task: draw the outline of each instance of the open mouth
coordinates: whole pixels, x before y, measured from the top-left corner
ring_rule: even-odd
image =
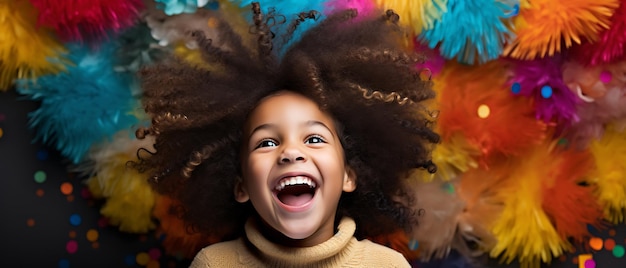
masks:
[[[307,177],[299,176],[289,177],[282,179],[274,189],[277,197],[280,202],[288,206],[298,207],[306,204],[314,198],[315,192],[317,188],[317,184],[311,179]]]

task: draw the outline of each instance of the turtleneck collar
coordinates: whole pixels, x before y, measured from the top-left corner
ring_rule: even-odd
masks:
[[[258,224],[255,219],[250,219],[246,222],[245,227],[246,236],[251,244],[261,253],[261,257],[268,263],[278,266],[287,265],[303,265],[322,262],[330,265],[343,263],[345,261],[353,259],[353,255],[357,253],[357,240],[353,236],[356,229],[356,225],[353,219],[344,216],[341,220],[338,226],[338,231],[328,240],[315,246],[307,247],[288,247],[276,244],[268,240],[261,234]]]

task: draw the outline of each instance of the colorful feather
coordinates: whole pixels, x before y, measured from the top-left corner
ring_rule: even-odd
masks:
[[[505,84],[510,73],[509,68],[503,61],[493,61],[479,66],[464,66],[454,62],[448,62],[442,73],[436,80],[444,81],[440,87],[435,84],[435,88],[438,92],[437,102],[440,110],[438,125],[443,143],[447,142],[455,135],[463,135],[470,146],[481,152],[483,160],[499,154],[514,155],[526,150],[528,146],[541,142],[545,137],[544,133],[546,128],[545,124],[532,117],[532,104],[528,99],[515,98]]]
[[[199,8],[203,7],[208,4],[211,0],[155,0],[158,8],[162,10],[168,15],[175,15],[185,13],[192,13],[196,12]]]
[[[617,8],[611,18],[610,25],[611,27],[601,32],[598,40],[594,42],[586,40],[579,46],[574,46],[572,50],[572,56],[574,57],[584,64],[590,66],[594,66],[600,64],[612,63],[616,61],[625,59],[626,53],[626,2],[622,1],[619,8]]]
[[[476,159],[480,157],[480,152],[476,148],[469,145],[463,136],[459,132],[441,143],[436,145],[432,153],[432,160],[437,166],[437,172],[433,174],[427,173],[423,173],[424,176],[423,181],[431,181],[434,179],[438,179],[444,181],[449,181],[455,179],[456,177],[472,168],[479,167]]]
[[[570,125],[579,120],[576,111],[576,106],[580,101],[576,94],[573,93],[563,81],[562,66],[563,62],[562,57],[550,57],[529,61],[516,61],[514,71],[511,88],[514,94],[530,97],[534,100],[535,114],[536,118],[548,123],[552,122],[556,122],[560,128]]]
[[[595,163],[595,169],[592,176],[593,182],[597,185],[596,196],[603,208],[605,218],[612,223],[616,224],[625,222],[626,216],[626,166],[623,164],[626,163],[626,133],[616,130],[614,126],[608,126],[601,139],[591,143],[590,147]]]
[[[522,157],[512,165],[507,179],[509,182],[506,187],[501,188],[502,193],[508,193],[505,197],[503,211],[495,221],[492,230],[498,241],[490,253],[491,256],[507,263],[517,260],[521,263],[522,267],[540,267],[540,263],[549,263],[553,258],[561,255],[571,248],[571,244],[560,236],[558,231],[554,226],[549,216],[542,208],[544,198],[541,190],[546,180],[553,178],[553,172],[558,172],[558,160],[550,153],[548,145],[538,145],[530,152]]]
[[[138,23],[138,24],[121,32],[113,42],[120,48],[115,51],[115,55],[116,61],[113,69],[119,72],[127,72],[136,73],[143,67],[164,58],[169,53],[171,53],[168,48],[157,46],[157,42],[151,35],[149,27],[144,23]]]
[[[143,0],[34,0],[30,0],[36,8],[40,10],[38,18],[38,24],[55,29],[59,37],[65,42],[88,42],[101,40],[107,38],[108,32],[118,32],[135,24],[143,7]]]
[[[32,79],[43,75],[56,73],[65,70],[66,59],[64,59],[65,49],[55,38],[52,32],[42,27],[37,27],[36,23],[37,11],[28,0],[14,0],[12,1],[0,1],[0,46],[0,91],[6,91],[13,85],[15,79]]]
[[[581,243],[590,236],[588,226],[600,227],[602,216],[602,210],[599,204],[594,197],[593,193],[595,186],[591,185],[587,178],[593,167],[593,157],[589,151],[565,150],[552,155],[556,157],[550,157],[550,166],[554,166],[552,172],[543,181],[543,193],[542,207],[545,212],[551,219],[554,226],[562,239],[571,239],[576,242]]]
[[[221,16],[217,12],[209,10],[199,10],[193,13],[188,13],[171,16],[167,16],[158,10],[152,10],[144,17],[150,29],[152,37],[158,41],[159,45],[164,46],[172,45],[179,42],[183,43],[188,47],[193,49],[197,48],[196,42],[190,33],[194,31],[201,31],[205,34],[206,38],[211,39],[213,45],[220,46],[220,37],[215,25],[218,21],[214,18]]]
[[[326,3],[325,9],[325,13],[327,14],[331,13],[336,10],[355,9],[357,10],[358,14],[367,15],[372,14],[373,10],[377,10],[377,6],[373,1],[369,0],[331,0]]]
[[[119,131],[110,142],[94,145],[86,158],[93,164],[93,168],[89,171],[95,175],[87,180],[87,185],[95,198],[105,199],[105,203],[99,212],[108,219],[110,224],[118,226],[120,231],[132,233],[146,233],[156,227],[155,223],[152,218],[152,211],[155,201],[155,194],[148,182],[145,174],[140,173],[135,169],[128,167],[129,161],[139,161],[136,157],[137,152],[141,147],[153,151],[154,139],[149,138],[141,140],[132,137],[130,131]]]
[[[421,33],[424,30],[428,30],[433,28],[436,21],[440,19],[447,11],[447,0],[375,0],[376,4],[384,10],[391,9],[395,11],[400,17],[400,23],[411,27],[416,35]]]
[[[438,49],[430,49],[427,45],[420,42],[414,39],[414,50],[418,53],[426,57],[425,62],[417,64],[416,68],[421,69],[426,69],[430,77],[435,77],[439,75],[446,62],[445,58],[442,57]]]
[[[498,58],[503,50],[504,44],[512,39],[511,24],[509,17],[516,15],[517,6],[508,6],[502,2],[490,0],[471,1],[457,0],[447,0],[447,12],[443,13],[440,19],[435,20],[433,27],[422,32],[419,37],[431,48],[438,48],[442,56],[447,59],[455,59],[465,64],[484,63]]]
[[[574,43],[579,44],[585,39],[593,42],[597,41],[601,32],[610,27],[610,18],[619,4],[620,0],[528,0],[529,6],[520,8],[520,14],[515,19],[516,38],[505,47],[503,55],[518,59],[530,60],[555,55],[571,47]]]
[[[131,91],[130,86],[133,82],[132,74],[115,72],[113,68],[115,47],[109,43],[100,45],[98,52],[78,45],[69,45],[71,52],[70,58],[76,65],[66,67],[69,71],[56,75],[49,75],[41,77],[36,81],[26,80],[20,80],[17,89],[19,93],[26,95],[29,99],[41,102],[40,107],[29,114],[29,125],[36,130],[36,139],[54,147],[64,156],[74,163],[79,163],[94,143],[103,142],[121,129],[127,129],[138,121],[132,113],[139,106]]]

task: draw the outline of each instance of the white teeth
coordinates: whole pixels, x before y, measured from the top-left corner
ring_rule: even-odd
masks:
[[[296,177],[291,177],[285,178],[282,180],[280,182],[275,188],[275,190],[279,191],[284,190],[285,186],[294,185],[303,185],[301,184],[307,185],[311,188],[315,188],[316,187],[316,183],[314,181],[307,177],[299,176],[294,176]]]

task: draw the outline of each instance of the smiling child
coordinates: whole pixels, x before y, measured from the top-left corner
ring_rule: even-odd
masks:
[[[179,200],[183,205],[172,210],[187,223],[190,231],[199,232],[224,242],[207,246],[196,255],[191,267],[409,267],[406,257],[392,249],[372,242],[366,238],[409,230],[417,224],[417,214],[410,208],[416,198],[405,186],[404,181],[410,172],[422,168],[435,173],[436,167],[430,160],[430,150],[440,137],[432,131],[433,119],[423,102],[433,98],[430,81],[421,79],[416,64],[423,60],[406,46],[404,29],[397,25],[398,16],[391,11],[372,16],[358,15],[355,10],[340,11],[332,14],[306,33],[279,58],[275,52],[282,45],[274,38],[290,36],[271,32],[269,22],[277,22],[278,14],[261,14],[259,4],[253,3],[254,22],[253,37],[259,42],[253,48],[224,21],[217,22],[221,40],[219,46],[195,33],[206,66],[196,66],[174,59],[156,65],[142,71],[143,104],[153,124],[137,132],[137,137],[156,136],[155,152],[141,158],[138,168],[151,172],[153,185],[158,192]],[[315,17],[315,12],[307,12],[298,18]]]

